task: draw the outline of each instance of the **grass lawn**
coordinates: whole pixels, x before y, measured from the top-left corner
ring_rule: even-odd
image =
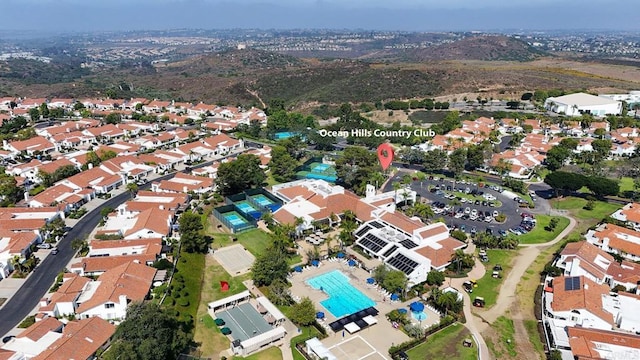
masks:
[[[226,336],[222,335],[220,331],[207,311],[207,303],[244,291],[246,288],[241,282],[248,279],[248,275],[233,277],[226,272],[209,254],[206,260],[206,268],[204,272],[204,278],[200,301],[197,314],[197,321],[195,321],[195,335],[194,339],[201,344],[200,349],[203,357],[207,357],[218,358],[221,351],[229,348],[229,341]],[[229,291],[222,292],[220,288],[220,281],[225,281],[229,282]]]
[[[552,216],[537,214],[535,217],[537,221],[536,226],[528,233],[517,236],[518,240],[523,244],[532,244],[543,243],[551,241],[563,231],[569,224],[569,219],[559,216]],[[547,231],[545,228],[550,222],[553,217],[558,218],[558,223],[553,231]]]
[[[514,325],[512,320],[505,317],[506,316],[500,316],[491,326],[499,333],[500,348],[505,348],[509,356],[514,357],[518,355],[516,350],[516,346],[514,336],[515,332]],[[490,348],[492,350],[496,358],[500,358],[504,354],[500,351],[498,351],[495,345],[492,342]]]
[[[251,253],[256,257],[263,253],[271,242],[269,234],[260,229],[253,229],[236,234],[220,233],[212,233],[214,240],[212,245],[213,249],[228,246],[233,244],[232,238],[236,236],[238,240],[237,242],[241,244]],[[289,259],[289,264],[293,265],[300,263],[302,259],[300,255],[295,255]]]
[[[250,360],[281,360],[283,357],[280,348],[276,347],[271,347],[267,349],[254,354],[247,357],[243,357],[235,356],[231,359],[235,360],[239,360],[243,359]]]
[[[538,332],[537,324],[538,324],[537,320],[524,320],[524,325],[527,331],[531,343],[535,349],[540,355],[544,354],[544,346]]]
[[[596,223],[603,219],[622,207],[621,205],[599,201],[594,201],[594,210],[585,210],[584,207],[587,204],[587,200],[576,197],[566,197],[561,199],[554,199],[550,200],[552,206],[557,209],[570,211],[575,218],[582,220],[595,220]]]
[[[176,276],[181,275],[184,280],[184,289],[180,291],[180,297],[176,298],[176,303],[174,307],[181,315],[180,317],[184,319],[188,314],[195,320],[197,314],[203,282],[203,277],[205,266],[205,254],[198,254],[182,252],[180,255],[180,259],[177,264],[177,269]],[[181,306],[179,303],[185,299],[189,302],[188,306]],[[174,287],[177,284],[173,283]]]
[[[464,339],[472,339],[468,330],[460,324],[456,323],[428,337],[427,341],[405,352],[411,360],[434,359],[443,359],[447,358],[468,360],[477,359],[477,346],[475,342],[473,347],[469,348],[462,345]]]
[[[634,183],[632,178],[628,177],[622,177],[619,181],[620,191],[621,195],[628,191],[634,191]]]
[[[518,252],[513,250],[500,250],[490,249],[486,251],[490,262],[485,263],[486,271],[485,275],[480,279],[476,280],[478,286],[473,289],[473,293],[470,296],[472,300],[476,297],[483,297],[485,300],[485,308],[489,308],[495,304],[499,292],[499,288],[503,280],[512,267],[511,262]],[[500,264],[504,270],[501,273],[503,278],[493,278],[492,275],[493,268],[495,264]]]
[[[303,342],[314,337],[322,338],[322,336],[318,330],[312,326],[310,327],[305,327],[300,329],[301,331],[298,336],[293,337],[290,344],[294,360],[306,360],[304,356],[295,348],[295,345]]]

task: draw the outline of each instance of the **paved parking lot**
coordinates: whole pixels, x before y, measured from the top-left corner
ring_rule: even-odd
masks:
[[[453,193],[457,189],[481,192],[492,195],[500,202],[499,206],[492,207],[488,205],[491,201],[487,201],[486,205],[471,203],[461,203],[458,205],[452,205],[454,214],[462,208],[464,212],[468,206],[470,212],[474,209],[479,212],[492,212],[497,211],[506,215],[506,219],[502,224],[495,221],[488,223],[484,221],[461,218],[456,218],[445,213],[435,215],[438,217],[443,217],[447,225],[451,228],[463,228],[468,234],[475,228],[477,232],[486,231],[489,227],[494,235],[498,235],[500,230],[508,231],[511,228],[517,227],[521,221],[520,210],[518,202],[514,201],[512,197],[507,196],[507,192],[502,193],[487,187],[481,187],[476,183],[468,183],[456,182],[450,178],[445,178],[439,176],[433,180],[415,181],[411,184],[411,188],[417,192],[421,197],[432,203],[438,202],[450,205],[458,199],[447,199],[444,195]],[[444,191],[439,193],[429,191],[429,188],[434,186],[444,187]],[[526,208],[522,211],[529,212]],[[399,177],[405,174],[395,175]]]

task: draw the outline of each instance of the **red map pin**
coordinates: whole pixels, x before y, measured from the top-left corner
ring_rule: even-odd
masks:
[[[394,153],[393,148],[389,143],[383,143],[377,148],[377,152],[378,158],[383,169],[384,170],[386,170],[391,164],[393,160]]]

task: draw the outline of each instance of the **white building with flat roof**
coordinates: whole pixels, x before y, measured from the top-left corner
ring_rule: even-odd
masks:
[[[622,102],[608,98],[593,95],[585,93],[576,93],[557,97],[549,97],[544,104],[545,109],[560,114],[564,114],[570,116],[580,116],[585,113],[591,114],[595,116],[618,115],[622,113]]]

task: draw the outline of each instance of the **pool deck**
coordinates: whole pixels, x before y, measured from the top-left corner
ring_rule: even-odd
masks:
[[[336,269],[341,271],[350,278],[350,284],[374,301],[379,312],[378,323],[352,335],[345,331],[344,338],[342,332],[336,333],[328,332],[330,336],[321,341],[328,347],[336,345],[352,337],[360,336],[375,347],[378,352],[388,357],[388,348],[394,345],[411,339],[401,331],[393,328],[390,322],[386,319],[385,315],[395,309],[408,307],[416,298],[403,302],[391,302],[386,298],[374,287],[366,283],[366,279],[371,276],[368,272],[358,267],[350,267],[343,262],[331,262],[324,260],[319,267],[311,267],[300,273],[294,273],[289,280],[292,284],[291,292],[293,296],[308,297],[315,303],[317,311],[324,311],[326,317],[322,323],[327,325],[337,319],[321,305],[320,301],[329,298],[324,292],[314,289],[304,282],[308,279]],[[426,328],[439,322],[440,316],[426,307],[425,312],[429,317],[420,324]],[[418,322],[412,319],[416,324]]]

